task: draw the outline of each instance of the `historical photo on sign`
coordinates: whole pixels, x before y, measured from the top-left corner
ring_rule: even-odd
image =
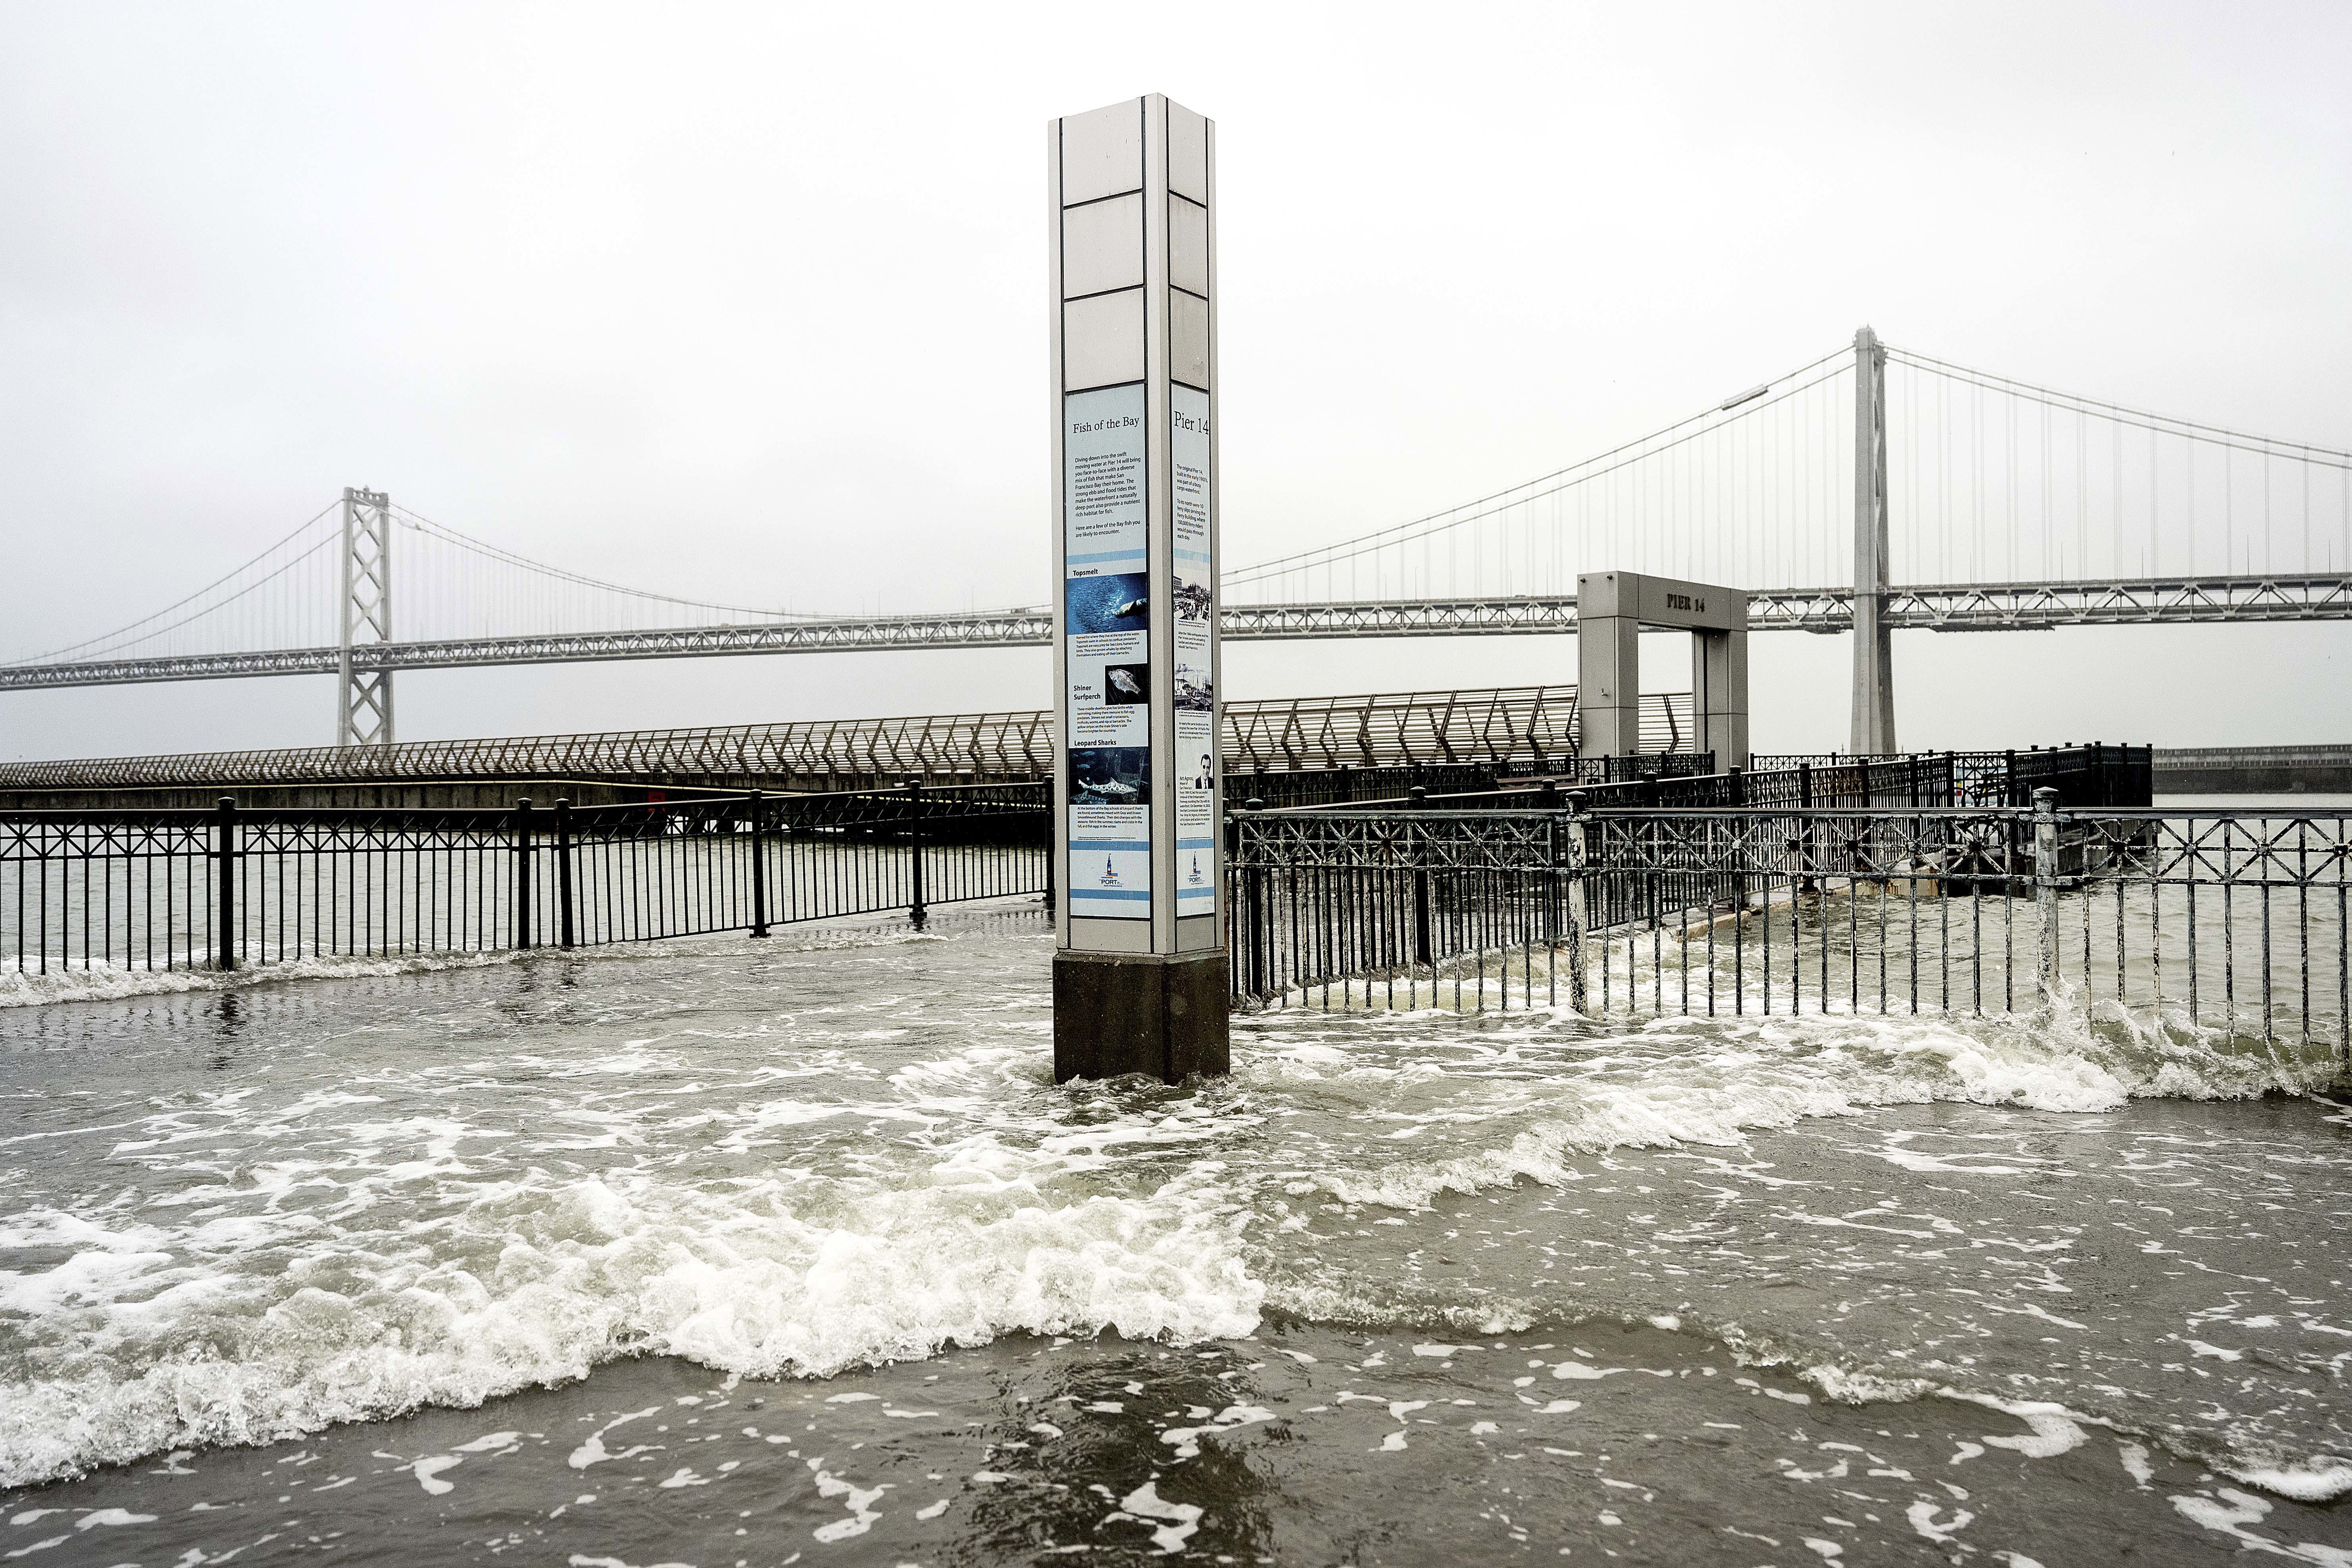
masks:
[[[1205,583],[1190,579],[1180,573],[1177,576],[1172,595],[1174,615],[1180,623],[1208,623],[1213,612],[1213,594]]]
[[[1213,710],[1213,691],[1210,666],[1204,657],[1194,662],[1180,654],[1176,663],[1172,692],[1173,705],[1179,710],[1206,714]]]
[[[1071,579],[1066,584],[1066,632],[1073,637],[1147,630],[1149,624],[1148,574],[1138,572]]]
[[[1142,747],[1073,748],[1069,752],[1068,799],[1074,804],[1139,805],[1150,804],[1150,752]]]

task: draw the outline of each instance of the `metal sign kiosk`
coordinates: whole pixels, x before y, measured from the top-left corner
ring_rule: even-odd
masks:
[[[1141,1072],[1172,1082],[1195,1073],[1224,1073],[1229,1063],[1218,710],[1213,129],[1210,121],[1157,94],[1053,121],[1048,135],[1055,537],[1056,840],[1060,901],[1054,986],[1055,1081]]]

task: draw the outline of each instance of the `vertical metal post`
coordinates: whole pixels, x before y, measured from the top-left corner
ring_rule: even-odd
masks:
[[[560,946],[568,951],[575,946],[574,873],[572,864],[571,824],[571,804],[567,797],[560,797],[555,804],[555,851],[558,889]]]
[[[2044,1005],[2054,1005],[2059,991],[2057,909],[2059,837],[2057,813],[2059,795],[2056,790],[2045,787],[2034,790],[2032,810],[2035,865],[2035,892],[2039,929],[2037,947],[2039,984]]]
[[[751,826],[751,886],[752,900],[751,938],[765,939],[770,935],[767,912],[763,813],[764,793],[755,788],[750,795]]]
[[[1891,587],[1890,551],[1887,510],[1885,351],[1869,326],[1858,330],[1854,342],[1855,363],[1853,637],[1853,673],[1850,750],[1860,758],[1897,752],[1892,685],[1890,629],[1885,619],[1886,600]]]
[[[1580,791],[1569,793],[1565,834],[1568,883],[1567,926],[1563,942],[1569,952],[1570,974],[1570,995],[1571,1008],[1580,1015],[1590,1014],[1585,945],[1590,921],[1590,898],[1587,885],[1590,865],[1586,796]]]
[[[531,876],[532,848],[532,803],[528,796],[518,800],[514,820],[516,867],[514,880],[514,944],[517,949],[527,950],[532,947],[532,884]]]
[[[908,780],[905,787],[909,811],[908,829],[911,870],[911,901],[909,915],[911,923],[919,929],[925,925],[928,916],[924,891],[923,845],[919,816],[922,789],[919,780]]]
[[[235,799],[229,796],[221,796],[217,805],[216,847],[217,862],[215,942],[215,967],[225,973],[236,968],[235,931],[236,913],[235,869],[238,852]]]
[[[1254,998],[1267,994],[1272,966],[1268,950],[1269,928],[1265,900],[1265,875],[1260,844],[1253,847],[1244,879],[1244,899],[1247,912],[1246,933],[1249,950],[1244,966],[1248,994]],[[1264,808],[1263,799],[1253,796],[1244,801],[1244,812],[1260,834],[1264,825],[1257,816]]]
[[[1432,905],[1429,875],[1422,847],[1423,829],[1417,816],[1412,826],[1412,839],[1414,847],[1412,872],[1414,963],[1432,964]],[[1416,784],[1408,792],[1413,811],[1421,810],[1427,795],[1425,788]],[[1434,986],[1435,977],[1433,967],[1432,980]]]

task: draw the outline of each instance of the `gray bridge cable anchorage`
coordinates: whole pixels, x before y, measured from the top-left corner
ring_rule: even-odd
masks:
[[[1885,622],[1892,630],[2009,631],[2101,625],[2174,625],[2352,619],[2352,570],[2318,574],[2152,576],[2083,582],[2041,581],[1897,586],[1888,594]],[[746,655],[1046,646],[1052,622],[1047,610],[1018,611],[382,644],[353,651],[354,667],[389,670]],[[1232,641],[1574,633],[1577,624],[1574,595],[1222,606],[1221,633]],[[226,654],[145,658],[0,668],[0,691],[331,673],[340,669],[340,650],[322,647]],[[1751,631],[1844,632],[1853,626],[1851,588],[1749,590]]]

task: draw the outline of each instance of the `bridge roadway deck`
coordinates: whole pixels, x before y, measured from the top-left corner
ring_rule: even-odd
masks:
[[[390,670],[736,655],[1045,646],[1053,629],[1049,609],[1012,610],[594,633],[529,635],[375,644],[352,650],[355,667]],[[2074,626],[2161,625],[2352,619],[2352,574],[2312,575],[2180,576],[2074,583],[2046,582],[1913,586],[1890,594],[1885,619],[1896,629],[2012,632]],[[1227,605],[1221,612],[1221,633],[1234,640],[1573,633],[1577,624],[1575,596],[1555,595]],[[326,647],[0,667],[0,690],[326,673],[339,668],[340,649]],[[1750,629],[1839,633],[1853,625],[1850,588],[1751,590]]]

